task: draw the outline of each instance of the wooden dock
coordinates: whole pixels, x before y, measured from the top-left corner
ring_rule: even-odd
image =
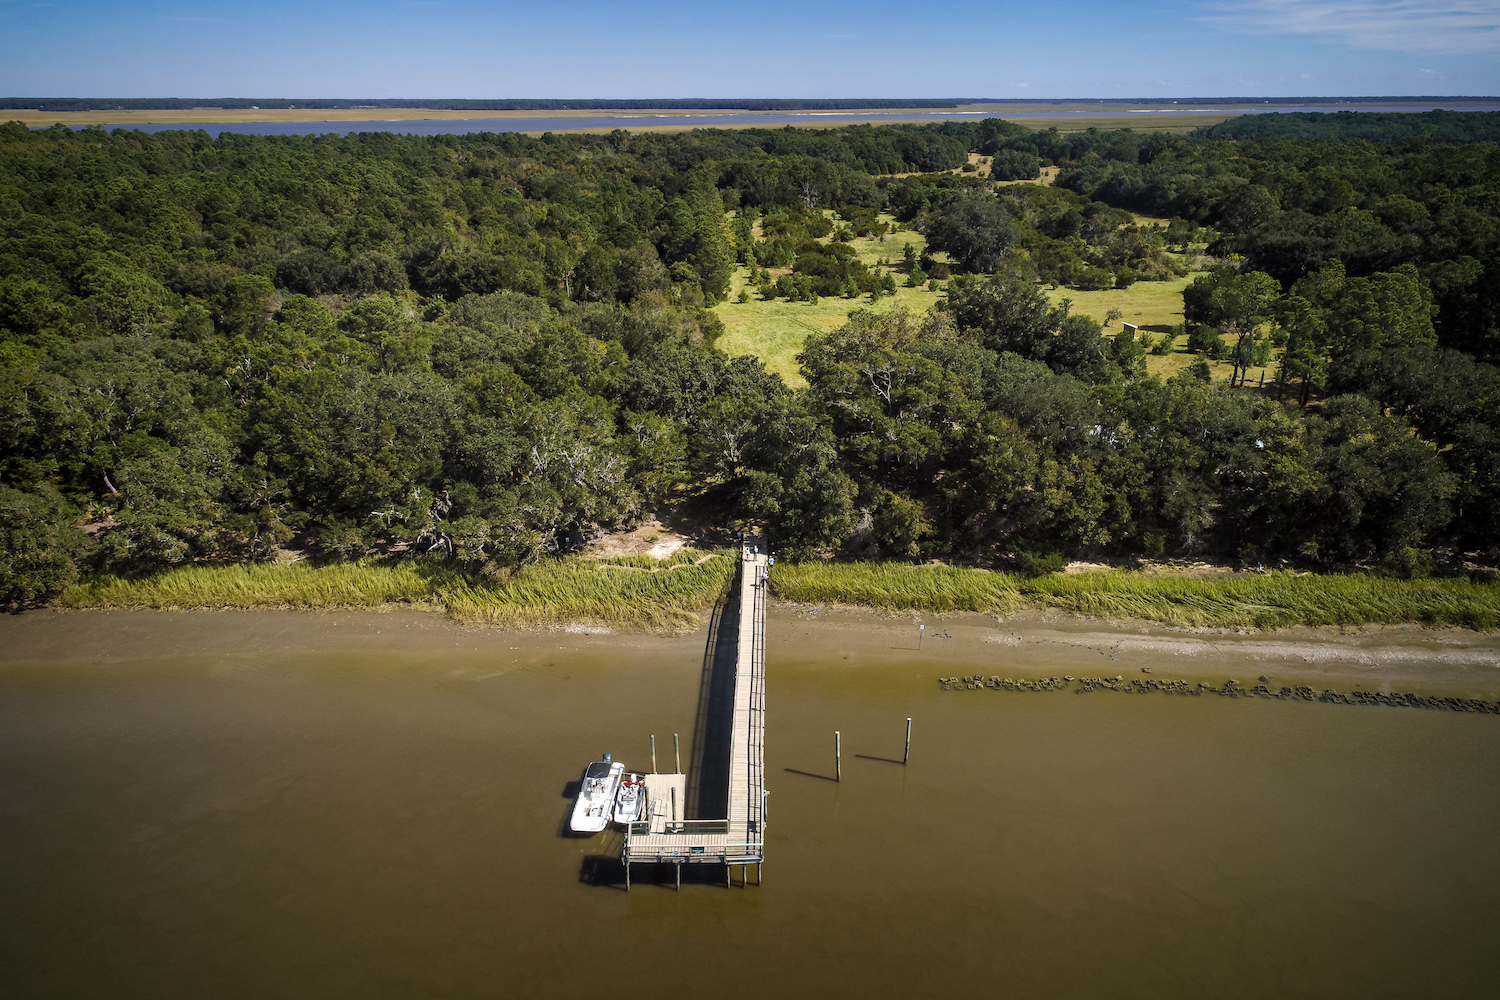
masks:
[[[734,865],[756,865],[757,885],[764,856],[764,829],[766,823],[764,753],[766,591],[769,560],[762,541],[749,538],[742,549],[738,599],[738,633],[735,659],[732,724],[728,769],[728,816],[722,819],[684,820],[662,816],[652,801],[653,788],[669,787],[660,780],[682,776],[648,776],[647,819],[628,825],[622,849],[628,890],[632,863],[725,864],[728,881]]]

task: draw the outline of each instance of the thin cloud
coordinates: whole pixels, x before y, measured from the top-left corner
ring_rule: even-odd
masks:
[[[1468,54],[1500,51],[1500,0],[1221,0],[1204,19],[1253,34],[1298,34],[1332,36],[1357,47],[1427,53]]]

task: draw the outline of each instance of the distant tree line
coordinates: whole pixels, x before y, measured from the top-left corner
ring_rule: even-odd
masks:
[[[799,99],[743,98],[697,99],[402,99],[380,98],[354,99],[294,98],[37,98],[0,98],[0,110],[39,109],[56,111],[187,110],[209,107],[237,110],[307,108],[321,109],[384,108],[422,108],[467,111],[650,110],[723,110],[774,111],[951,108],[974,99],[935,98]]]
[[[1426,112],[1375,112],[1341,111],[1332,113],[1284,112],[1241,116],[1196,130],[1193,136],[1210,139],[1258,141],[1301,140],[1350,142],[1361,141],[1386,145],[1412,142],[1453,144],[1500,141],[1500,112],[1434,110]]]

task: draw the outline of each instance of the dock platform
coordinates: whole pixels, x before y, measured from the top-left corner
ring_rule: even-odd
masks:
[[[723,864],[728,879],[734,865],[755,865],[758,885],[764,856],[764,831],[766,823],[764,753],[766,592],[768,584],[769,558],[759,539],[749,539],[742,548],[738,594],[739,609],[727,782],[727,816],[721,819],[679,819],[657,805],[675,793],[680,810],[686,783],[682,775],[647,775],[647,818],[628,825],[622,848],[628,890],[631,864]]]

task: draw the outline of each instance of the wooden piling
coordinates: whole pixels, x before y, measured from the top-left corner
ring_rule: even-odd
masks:
[[[679,735],[674,732],[674,757],[676,768],[675,773],[679,774],[683,773],[680,761],[680,754]]]
[[[651,762],[652,774],[657,773],[656,751],[654,734],[652,734],[650,738],[651,756]]]
[[[906,721],[906,730],[905,749],[903,755],[903,765],[908,764],[911,739],[912,721],[910,717]]]
[[[841,739],[839,731],[835,731],[835,748],[836,782],[841,782]]]

